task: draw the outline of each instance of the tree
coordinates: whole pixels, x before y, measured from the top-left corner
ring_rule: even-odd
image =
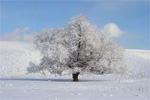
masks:
[[[81,15],[77,15],[79,16],[73,18],[68,24],[68,25],[62,28],[58,28],[47,30],[45,30],[39,34],[35,36],[35,42],[36,46],[41,52],[43,56],[39,65],[35,65],[34,63],[31,63],[27,70],[32,73],[33,72],[40,72],[49,71],[50,73],[61,74],[65,72],[69,73],[67,74],[72,74],[73,78],[73,81],[78,81],[78,75],[81,73],[105,74],[116,73],[121,73],[125,71],[125,66],[123,60],[123,48],[117,45],[109,35],[104,34],[98,29],[93,25],[86,20],[85,16]]]

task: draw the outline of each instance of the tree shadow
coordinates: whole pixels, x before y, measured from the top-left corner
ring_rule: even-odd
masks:
[[[61,78],[63,79],[59,78],[42,78],[44,79],[40,78],[0,78],[0,81],[42,81],[40,82],[44,81],[57,82],[73,82],[72,79],[67,79]],[[111,82],[114,80],[101,80],[95,79],[97,80],[93,79],[80,79],[79,82]]]
[[[0,78],[0,81],[45,81],[58,82],[72,82],[72,80],[70,79],[60,79],[54,78],[56,79],[52,78],[43,78],[45,79],[37,78]]]
[[[112,82],[114,80],[102,80],[98,79],[100,80],[96,79],[97,80],[93,79],[82,79],[84,80],[79,80],[79,82]]]

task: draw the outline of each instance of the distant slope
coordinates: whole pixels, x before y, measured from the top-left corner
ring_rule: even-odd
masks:
[[[124,52],[125,57],[125,61],[128,69],[129,70],[128,75],[132,77],[150,78],[150,50],[137,50],[127,49],[125,53]]]
[[[41,57],[40,58],[40,53],[35,49],[33,44],[31,43],[19,42],[15,42],[9,41],[11,42],[0,42],[0,77],[21,77],[26,76],[26,69],[28,66],[30,61],[32,61],[36,63],[38,63]]]
[[[19,77],[29,77],[30,75],[25,74],[27,73],[26,69],[28,66],[30,61],[37,63],[39,63],[39,62],[41,58],[40,52],[36,50],[33,44],[32,43],[18,42],[14,42],[10,41],[4,42],[0,42],[0,78],[4,78]],[[125,56],[125,62],[127,66],[128,70],[126,77],[138,77],[142,78],[142,77],[146,78],[150,78],[150,50],[133,50],[127,49],[124,54]]]

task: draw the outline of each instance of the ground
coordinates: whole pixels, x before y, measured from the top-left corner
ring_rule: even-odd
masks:
[[[68,79],[61,78],[45,79],[13,79],[0,81],[1,85],[0,95],[1,99],[2,100],[102,100],[108,100],[112,99],[117,100],[148,100],[150,97],[150,88],[149,84],[150,84],[149,80],[123,80],[119,81],[113,80],[101,80],[101,79],[97,77],[95,77],[99,79],[90,79],[86,80],[82,78],[81,78],[80,82],[72,82],[72,80]]]
[[[26,70],[30,61],[38,63],[41,57],[40,53],[36,50],[34,48],[33,44],[29,43],[19,42],[0,42],[0,96],[0,100],[113,100],[149,100],[150,98],[150,61],[150,50],[132,50],[126,49],[124,53],[125,57],[125,61],[128,70],[127,73],[120,75],[116,74],[108,75],[79,75],[79,82],[72,82],[72,76],[70,75],[57,76],[49,74],[48,73],[44,76],[38,73],[32,74],[28,74]]]

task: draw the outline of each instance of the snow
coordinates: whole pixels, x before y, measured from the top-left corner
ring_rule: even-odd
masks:
[[[1,67],[0,73],[0,77],[17,77],[26,76],[27,71],[26,70],[27,66],[28,67],[30,61],[32,61],[36,63],[38,63],[41,57],[39,52],[35,49],[33,44],[32,43],[20,42],[15,42],[11,41],[7,42],[3,41],[4,42],[0,42],[0,69]]]
[[[150,96],[150,59],[150,50],[136,50],[126,49],[125,54],[125,60],[128,70],[126,74],[118,75],[79,75],[79,83],[72,82],[72,76],[65,75],[63,76],[57,76],[49,74],[43,75],[35,73],[36,74],[27,74],[26,68],[28,67],[30,61],[35,63],[39,63],[41,56],[38,50],[37,51],[32,43],[20,42],[4,41],[0,43],[0,100],[98,100],[102,99],[103,100],[140,100],[149,100]]]
[[[126,50],[125,55],[125,59],[128,70],[129,70],[128,75],[133,78],[150,78],[150,72],[149,74],[150,70],[150,50]]]
[[[74,83],[70,81],[72,80],[62,79],[63,80],[57,79],[50,79],[46,80],[42,79],[34,80],[28,80],[30,79],[24,80],[19,79],[17,80],[7,80],[1,81],[1,86],[2,86],[0,94],[1,98],[1,100],[102,100],[107,100],[111,99],[118,100],[145,100],[149,98],[150,90],[149,82],[147,81],[129,81],[123,82],[102,80],[96,81],[92,80],[86,81],[82,81],[78,83]]]

